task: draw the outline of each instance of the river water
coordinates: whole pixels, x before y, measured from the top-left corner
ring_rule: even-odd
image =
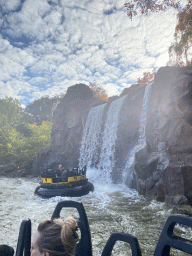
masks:
[[[0,244],[7,244],[16,248],[20,225],[23,219],[31,219],[32,223],[32,233],[34,233],[39,222],[45,219],[50,218],[57,203],[64,200],[73,200],[78,202],[82,202],[85,208],[89,222],[92,240],[93,254],[95,256],[101,255],[104,246],[111,233],[116,232],[125,232],[133,235],[137,237],[143,255],[153,255],[158,238],[166,219],[171,213],[171,209],[166,208],[165,204],[146,199],[138,195],[136,191],[130,189],[123,185],[106,184],[101,184],[94,170],[89,169],[87,175],[90,181],[94,182],[95,191],[85,196],[78,198],[66,198],[56,197],[48,199],[44,199],[40,198],[33,193],[38,184],[40,179],[34,178],[22,178],[16,179],[0,178]],[[117,242],[113,251],[113,255],[123,256],[130,255],[130,248],[121,242]],[[177,226],[178,232],[188,238],[192,238],[192,233],[191,229]],[[78,216],[75,209],[67,209],[61,213],[66,216],[69,215]],[[188,255],[181,252],[172,250],[172,255]]]

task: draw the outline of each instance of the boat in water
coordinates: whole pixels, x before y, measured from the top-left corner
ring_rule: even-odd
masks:
[[[59,170],[55,171],[51,169],[41,171],[41,180],[40,184],[41,185],[36,188],[34,193],[39,196],[46,198],[55,197],[55,196],[70,197],[79,197],[87,194],[91,191],[93,192],[94,188],[93,184],[89,182],[87,178],[86,177],[86,166],[85,166],[81,169],[75,167],[71,170],[65,169],[60,172]]]

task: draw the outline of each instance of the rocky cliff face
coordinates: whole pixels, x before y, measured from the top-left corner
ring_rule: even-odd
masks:
[[[146,129],[146,147],[136,153],[135,159],[133,187],[137,188],[140,193],[158,199],[156,200],[164,201],[167,197],[179,195],[186,195],[191,202],[192,182],[191,184],[192,176],[191,168],[192,164],[192,91],[192,72],[187,67],[180,68],[166,67],[159,70],[155,78],[149,102]]]
[[[83,129],[85,125],[87,116],[91,108],[100,104],[104,102],[93,97],[93,93],[87,85],[83,84],[76,84],[76,85],[69,87],[66,94],[63,99],[58,105],[53,115],[53,125],[51,135],[51,147],[49,151],[45,152],[42,149],[37,157],[34,159],[33,166],[33,174],[40,174],[40,167],[51,168],[58,168],[58,165],[61,164],[66,168],[71,168],[78,165],[79,155],[79,150],[82,138],[83,133]]]
[[[192,71],[185,67],[181,68],[171,67],[163,67],[157,72],[153,85],[151,86],[145,125],[144,130],[145,140],[146,144],[134,151],[139,142],[141,134],[140,130],[143,107],[143,100],[145,93],[145,86],[134,85],[125,89],[119,97],[112,97],[108,102],[104,110],[103,120],[101,134],[103,133],[107,115],[109,108],[113,101],[121,97],[126,96],[119,114],[117,136],[115,144],[114,163],[114,167],[112,173],[112,178],[114,182],[125,182],[137,190],[142,194],[156,199],[162,201],[177,195],[183,195],[187,196],[188,200],[192,202]],[[67,93],[55,111],[53,118],[53,126],[51,138],[51,147],[49,152],[43,152],[42,163],[39,159],[36,163],[35,168],[39,173],[39,167],[44,166],[55,167],[60,163],[69,168],[79,164],[80,148],[84,129],[89,110],[93,107],[104,103],[94,98],[92,92],[89,87],[83,84],[79,84],[68,88]],[[128,171],[127,164],[131,153],[135,152],[135,157],[133,162]],[[132,172],[132,178],[128,174],[131,168]],[[100,142],[102,145],[102,138]]]

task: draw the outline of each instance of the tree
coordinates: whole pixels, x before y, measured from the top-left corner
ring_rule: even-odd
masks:
[[[8,123],[7,123],[2,127],[0,129],[0,160],[1,164],[12,163],[14,163],[23,158],[23,150],[22,150],[25,143],[25,138],[13,127]]]
[[[142,78],[138,78],[137,80],[137,84],[141,85],[145,85],[148,84],[153,81],[155,77],[156,71],[154,68],[152,72],[145,72],[144,71],[143,76]]]
[[[32,161],[35,156],[39,152],[41,148],[49,149],[50,147],[51,140],[51,136],[52,122],[48,121],[43,121],[41,125],[37,125],[36,123],[32,124],[27,124],[27,125],[31,132],[31,137],[26,140],[24,148],[25,150],[25,160],[27,160],[27,162]]]
[[[18,125],[20,123],[22,115],[21,114],[23,110],[22,109],[21,105],[17,99],[13,99],[12,97],[5,97],[4,99],[0,99],[0,127],[2,127],[5,123],[9,123],[10,125],[14,127]]]
[[[170,60],[168,64],[180,66],[187,65],[191,65],[191,59],[189,59],[189,52],[191,48],[192,44],[192,0],[188,0],[188,3],[183,10],[183,11],[178,14],[178,24],[176,25],[174,38],[175,36],[175,42],[171,44],[170,48],[169,49],[169,56]]]
[[[93,96],[96,98],[103,100],[108,101],[108,97],[105,90],[101,87],[96,84],[90,83],[89,82],[89,86],[93,92]]]
[[[60,101],[63,96],[63,94],[61,94],[61,95],[50,98],[49,96],[44,96],[39,99],[33,101],[33,103],[29,104],[26,108],[23,114],[23,121],[29,123],[35,123],[40,126],[43,121],[51,121],[52,119],[53,113],[56,108],[57,105]]]
[[[0,162],[2,164],[13,163],[26,164],[32,161],[34,157],[39,151],[43,147],[49,149],[50,145],[52,122],[48,121],[43,121],[40,125],[34,124],[25,123],[25,124],[21,122],[22,118],[22,109],[18,100],[11,98],[0,99]],[[28,131],[28,136],[25,135],[26,131]]]
[[[135,0],[131,0],[123,5],[127,8],[127,14],[130,19],[132,20],[133,16],[139,15],[138,14],[139,11],[142,14],[148,14],[149,11],[154,12],[165,11],[168,7],[172,7],[176,9],[179,9],[180,7],[179,1],[173,0]]]
[[[0,160],[1,164],[11,163],[26,164],[27,164],[32,161],[35,156],[40,150],[42,148],[44,148],[49,149],[50,145],[51,135],[52,123],[48,121],[44,121],[41,125],[37,126],[36,124],[26,124],[28,128],[31,132],[31,136],[28,138],[25,137],[7,123],[4,127],[0,128]]]

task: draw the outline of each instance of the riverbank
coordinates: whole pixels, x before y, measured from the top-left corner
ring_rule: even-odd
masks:
[[[5,166],[0,165],[0,177],[18,178],[27,177],[40,177],[40,176],[32,174],[31,170],[31,166],[30,164],[26,166],[24,165],[17,165],[13,163],[11,163],[4,165]]]

